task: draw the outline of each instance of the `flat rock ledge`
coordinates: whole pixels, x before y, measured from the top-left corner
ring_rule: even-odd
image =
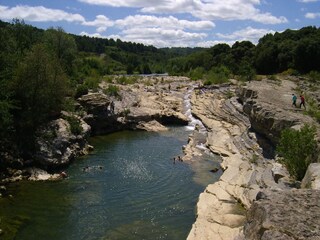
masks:
[[[225,170],[218,181],[207,186],[204,192],[200,194],[197,206],[197,217],[188,236],[187,240],[228,240],[233,239],[240,240],[255,239],[273,240],[288,239],[320,239],[320,230],[318,226],[320,222],[319,211],[319,190],[294,189],[295,184],[284,167],[273,159],[264,158],[262,149],[257,142],[258,137],[255,132],[250,131],[252,125],[250,121],[254,121],[254,130],[258,131],[264,123],[262,112],[267,103],[258,100],[261,89],[254,88],[250,86],[244,90],[239,89],[235,86],[231,85],[218,88],[206,89],[199,93],[192,94],[192,113],[203,122],[208,131],[208,137],[205,145],[213,152],[220,155],[222,159],[221,167]],[[273,95],[285,99],[289,97],[286,103],[278,102],[279,108],[268,108],[269,113],[265,116],[272,116],[274,124],[264,125],[271,128],[267,131],[277,133],[274,135],[266,135],[271,142],[277,141],[278,134],[282,120],[277,118],[286,114],[279,114],[280,105],[285,104],[290,105],[290,94],[283,96],[283,92],[291,93],[291,88],[295,86],[285,81],[286,85],[277,92],[278,85],[272,87]],[[315,189],[318,183],[319,176],[316,172],[319,165],[315,165],[310,171],[309,178],[304,184]],[[300,116],[291,122],[289,120],[287,126],[301,125],[304,117]],[[247,94],[247,97],[243,97],[241,102],[235,92]],[[250,108],[246,109],[249,100],[251,103]],[[265,85],[260,82],[252,84]],[[234,97],[228,97],[232,92]],[[253,106],[259,106],[258,111]],[[291,87],[285,90],[285,86]],[[267,133],[265,128],[263,133]],[[276,127],[276,131],[272,130]]]

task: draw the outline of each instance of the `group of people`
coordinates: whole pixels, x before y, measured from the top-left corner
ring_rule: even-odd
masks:
[[[174,165],[176,161],[184,162],[183,161],[183,160],[179,154],[178,156],[173,158],[173,163]]]
[[[303,95],[300,95],[300,103],[299,107],[301,108],[302,104],[305,110],[306,108],[305,103],[305,99]],[[294,94],[292,94],[292,106],[298,107],[297,106],[297,96]]]

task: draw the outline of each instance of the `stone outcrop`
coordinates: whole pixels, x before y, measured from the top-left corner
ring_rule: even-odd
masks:
[[[239,99],[243,105],[243,109],[249,118],[253,130],[261,134],[275,144],[279,141],[281,131],[286,128],[293,128],[298,129],[305,123],[311,123],[314,121],[309,117],[302,114],[297,114],[300,109],[291,107],[291,95],[296,87],[295,83],[287,80],[282,80],[280,83],[269,80],[263,80],[258,83],[254,82],[248,83],[248,86],[238,87],[237,94]]]
[[[137,125],[137,129],[139,129],[147,131],[156,132],[163,131],[167,131],[168,129],[168,128],[164,126],[155,120],[151,120],[153,121],[145,122],[141,122]]]
[[[85,112],[83,119],[91,126],[93,135],[100,135],[125,129],[144,129],[149,131],[153,129],[157,131],[161,129],[159,128],[147,127],[155,124],[156,120],[159,124],[180,124],[184,125],[188,124],[188,120],[182,112],[183,108],[183,93],[187,87],[181,86],[178,91],[169,90],[168,92],[165,82],[161,90],[161,84],[158,86],[155,85],[146,87],[143,83],[139,83],[128,85],[118,85],[120,98],[110,97],[101,92],[94,93],[90,93],[79,98],[78,100],[81,106],[80,108]],[[175,82],[170,81],[172,85],[172,89],[177,88],[178,84],[184,84],[184,79],[177,78]],[[104,89],[108,87],[107,83],[101,84],[101,88]],[[114,102],[114,110],[111,109],[111,102]],[[188,82],[187,86],[191,84]],[[154,81],[158,81],[156,78]]]
[[[206,146],[213,152],[220,155],[222,159],[221,167],[225,170],[218,182],[209,185],[204,192],[200,194],[197,206],[197,218],[188,236],[188,240],[207,239],[218,239],[223,240],[238,239],[319,239],[320,232],[315,223],[320,221],[317,213],[309,215],[308,206],[318,211],[319,205],[319,191],[311,192],[307,190],[292,191],[297,186],[287,172],[275,159],[265,158],[265,150],[258,143],[262,136],[273,144],[278,142],[281,131],[287,127],[299,128],[305,123],[314,123],[311,118],[302,114],[300,109],[291,107],[291,96],[296,84],[285,80],[280,82],[265,80],[260,82],[252,82],[239,88],[231,85],[220,88],[203,89],[199,94],[192,94],[192,113],[203,122],[208,131]],[[296,225],[298,216],[291,217],[291,209],[295,206],[300,215],[306,213],[301,219],[306,222],[311,217],[312,221],[311,228],[304,224],[302,234],[289,229]],[[261,211],[266,219],[260,228],[258,223],[253,228],[250,223],[255,222],[262,223],[259,219]],[[315,170],[310,172],[310,177],[306,186],[313,184]],[[273,213],[279,213],[276,220],[268,225],[272,218]],[[273,206],[273,195],[284,195],[278,198]],[[282,221],[280,230],[276,229],[277,221]],[[292,204],[285,209],[287,200],[292,200]],[[283,234],[282,229],[289,232],[288,238]],[[303,202],[305,197],[309,197],[308,204]],[[308,231],[312,231],[312,235],[304,234]],[[293,238],[295,233],[301,238]],[[230,98],[235,92],[239,95]],[[264,204],[269,205],[266,209],[263,208]]]
[[[80,110],[81,110],[86,114],[82,117],[84,121],[91,126],[92,135],[99,135],[108,133],[120,130],[122,126],[117,122],[117,117],[111,109],[110,106],[112,101],[109,97],[102,93],[97,92],[95,93],[90,93],[79,98],[78,101],[81,106]]]
[[[90,134],[90,126],[81,119],[79,117],[78,119],[81,129],[82,129],[80,133],[76,135],[71,132],[71,127],[69,122],[62,118],[60,118],[49,123],[46,128],[42,130],[41,138],[37,138],[37,144],[39,149],[35,156],[36,165],[40,166],[41,168],[48,169],[60,168],[60,167],[68,165],[75,157],[85,154],[89,147],[87,141]]]
[[[287,240],[305,239],[316,240],[320,240],[320,199],[319,201],[320,191],[312,190],[303,190],[298,189],[294,190],[285,190],[287,191],[271,190],[265,191],[263,197],[257,201],[254,202],[247,214],[247,222],[244,227],[244,240],[256,240],[261,239],[265,240],[269,239],[272,240],[276,239]]]
[[[311,164],[310,164],[303,179],[301,183],[301,188],[308,188],[313,189],[320,190],[320,163],[313,163]]]

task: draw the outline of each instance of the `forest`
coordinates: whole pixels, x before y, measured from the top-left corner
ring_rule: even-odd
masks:
[[[119,39],[104,39],[68,34],[61,28],[39,29],[27,24],[23,20],[15,19],[10,23],[0,21],[0,153],[15,152],[24,158],[30,157],[34,151],[34,143],[37,130],[49,120],[57,118],[62,110],[68,110],[72,107],[72,103],[79,95],[96,86],[103,76],[115,74],[136,74],[167,73],[171,75],[185,75],[195,80],[203,79],[205,84],[219,83],[226,81],[232,76],[244,81],[251,80],[258,74],[272,75],[283,72],[296,75],[320,72],[320,29],[312,26],[305,27],[299,30],[287,30],[281,33],[268,34],[261,38],[256,46],[248,41],[237,42],[230,46],[226,44],[220,44],[207,48],[164,48],[160,49],[138,43],[124,42]]]

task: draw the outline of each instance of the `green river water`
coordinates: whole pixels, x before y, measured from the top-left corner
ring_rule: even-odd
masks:
[[[166,239],[175,240],[186,239],[195,219],[195,209],[198,197],[208,183],[215,182],[221,173],[213,173],[209,170],[219,166],[219,159],[213,156],[204,155],[199,162],[192,164],[181,162],[173,163],[172,158],[182,153],[182,146],[186,144],[189,132],[183,127],[171,127],[169,132],[157,133],[124,131],[105,136],[91,138],[91,144],[96,148],[90,155],[77,159],[66,170],[69,177],[65,180],[53,182],[21,182],[10,184],[8,188],[7,196],[0,199],[0,227],[3,231],[0,239],[35,240],[68,240],[145,239]],[[88,170],[84,171],[87,166]]]

